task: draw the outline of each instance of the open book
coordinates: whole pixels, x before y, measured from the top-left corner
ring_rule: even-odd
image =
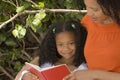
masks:
[[[31,67],[30,69],[29,69],[31,73],[32,73],[38,77],[39,79],[40,80],[61,80],[67,75],[71,73],[66,64],[63,64],[51,67],[43,69],[42,71],[39,66],[29,63],[27,63],[25,64]]]

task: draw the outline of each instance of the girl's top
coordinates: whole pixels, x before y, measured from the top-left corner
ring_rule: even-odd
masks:
[[[87,68],[87,64],[86,63],[82,63],[81,65],[76,68],[73,72],[77,70],[86,70]],[[49,63],[44,63],[46,64],[41,65],[40,69],[41,67],[41,69],[48,68],[53,66],[55,66]]]
[[[85,15],[84,18],[83,18],[81,23],[85,26],[88,32],[87,38],[84,51],[85,52],[85,56],[87,63],[89,69],[95,69],[111,71],[116,72],[120,72],[120,26],[115,23],[107,24],[99,24],[94,22],[90,17],[91,16]]]

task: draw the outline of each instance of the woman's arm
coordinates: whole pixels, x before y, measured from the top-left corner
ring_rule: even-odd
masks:
[[[63,80],[119,80],[120,78],[120,73],[113,72],[109,72],[100,70],[81,70],[77,71],[65,77]]]
[[[119,80],[120,78],[120,73],[115,72],[111,72],[98,70],[96,71],[98,79],[103,80]]]

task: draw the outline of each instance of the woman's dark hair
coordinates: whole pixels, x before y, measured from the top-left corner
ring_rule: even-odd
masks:
[[[81,25],[79,21],[73,20],[69,20],[71,21],[66,21],[58,22],[54,24],[53,24],[49,27],[48,31],[45,36],[41,43],[39,50],[39,65],[41,66],[42,64],[47,63],[55,64],[61,57],[58,53],[56,47],[56,43],[55,38],[56,34],[58,34],[65,31],[73,32],[75,36],[76,40],[76,51],[75,58],[73,62],[75,66],[79,66],[82,62],[85,62],[84,53],[84,46],[86,39],[86,37],[87,33],[85,28]]]
[[[104,14],[111,17],[116,23],[120,25],[120,0],[97,0],[97,2],[100,6],[101,7]]]
[[[100,6],[104,14],[111,17],[119,26],[120,24],[120,0],[96,0],[97,2]],[[83,0],[75,0],[77,3],[77,7],[81,6],[81,4]]]

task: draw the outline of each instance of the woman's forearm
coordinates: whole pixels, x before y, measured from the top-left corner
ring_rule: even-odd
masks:
[[[96,70],[95,73],[95,77],[99,80],[120,80],[120,73],[114,72],[110,72],[106,71]]]

